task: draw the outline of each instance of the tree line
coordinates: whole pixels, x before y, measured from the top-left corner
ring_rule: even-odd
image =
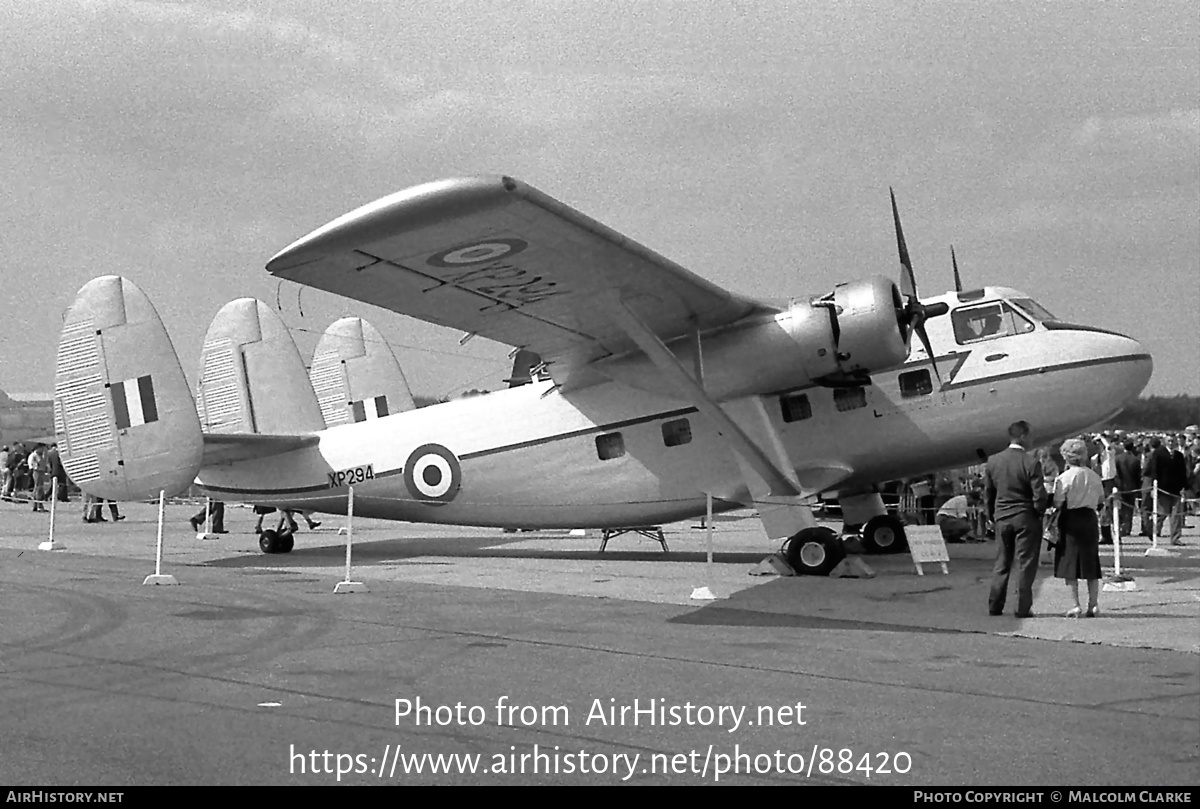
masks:
[[[1179,394],[1174,396],[1152,396],[1140,398],[1131,404],[1110,422],[1112,427],[1136,431],[1163,430],[1181,431],[1188,425],[1200,424],[1200,396]]]

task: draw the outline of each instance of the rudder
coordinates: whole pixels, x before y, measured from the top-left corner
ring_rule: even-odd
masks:
[[[264,303],[252,298],[241,298],[226,304],[212,320],[204,341],[196,398],[201,422],[205,433],[296,434],[319,431],[325,426],[302,360],[290,333],[280,317]]]
[[[199,470],[204,444],[191,393],[166,329],[150,300],[134,283],[120,276],[105,276],[93,280],[81,288],[65,317],[56,360],[54,412],[56,438],[65,470],[73,482],[90,495],[113,500],[142,500],[162,492],[172,496],[188,488]]]
[[[345,317],[330,325],[316,346],[310,373],[312,386],[317,396],[324,422],[328,426],[364,421],[414,409],[415,405],[409,386],[392,351],[380,333],[369,322],[357,317]]]

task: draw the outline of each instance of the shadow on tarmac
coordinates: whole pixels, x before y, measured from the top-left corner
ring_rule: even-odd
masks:
[[[562,549],[503,547],[507,543],[520,543],[528,540],[518,534],[486,537],[472,536],[380,540],[353,543],[353,562],[355,567],[377,565],[448,565],[453,563],[424,557],[454,557],[547,560],[596,560],[658,562],[704,562],[707,555],[702,551],[672,551],[665,553],[656,547],[652,551],[609,549],[602,553],[595,550],[582,550],[575,546]],[[203,562],[204,566],[228,568],[270,567],[276,564],[282,567],[326,567],[343,563],[345,556],[345,544],[298,547],[286,554],[246,554]],[[763,551],[754,553],[738,552],[714,552],[714,563],[756,565],[767,553]]]

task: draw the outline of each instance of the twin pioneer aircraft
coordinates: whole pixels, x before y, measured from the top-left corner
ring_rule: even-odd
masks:
[[[880,274],[837,285],[827,294],[772,305],[730,293],[528,185],[506,176],[432,182],[393,194],[342,216],[283,249],[266,266],[272,275],[506,344],[540,358],[524,385],[416,410],[396,360],[373,327],[354,317],[333,324],[307,370],[284,323],[262,302],[243,298],[222,308],[206,336],[195,399],[160,319],[146,296],[128,279],[108,275],[83,286],[66,317],[58,354],[54,408],[61,455],[69,475],[84,491],[117,501],[175,494],[194,483],[216,499],[345,514],[352,485],[355,514],[374,518],[501,527],[644,527],[703,515],[754,506],[770,538],[788,538],[788,561],[801,573],[826,574],[846,555],[839,537],[814,523],[810,507],[819,493],[836,493],[848,523],[862,524],[865,549],[882,554],[905,549],[904,526],[885,510],[877,483],[975,463],[1005,446],[1007,425],[1025,418],[1044,442],[1075,434],[1114,415],[1149,382],[1153,361],[1137,341],[1103,329],[1060,321],[1022,292],[993,286],[920,300],[893,195],[892,208],[901,268],[899,285]],[[291,551],[292,539],[267,532],[260,543],[267,553]]]

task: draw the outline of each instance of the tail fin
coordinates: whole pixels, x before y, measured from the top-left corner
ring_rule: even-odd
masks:
[[[510,378],[506,380],[510,388],[532,383],[533,379],[533,369],[539,368],[538,379],[545,379],[540,370],[542,363],[540,355],[534,352],[524,349],[519,349],[516,354]]]
[[[197,387],[200,420],[206,433],[243,433],[285,435],[319,431],[325,426],[302,360],[291,335],[280,317],[263,302],[243,297],[226,304],[215,316],[207,332],[202,352],[200,377]]]
[[[92,280],[81,289],[65,317],[57,354],[54,406],[55,430],[63,465],[73,481],[91,495],[114,500],[144,499],[163,491],[172,496],[189,487],[199,470],[203,451],[203,439],[189,387],[163,323],[147,296],[127,278],[107,276]]]
[[[317,344],[309,374],[326,426],[356,422],[414,409],[415,405],[410,389],[397,360],[382,336],[370,323],[358,317],[345,317],[331,324]]]

